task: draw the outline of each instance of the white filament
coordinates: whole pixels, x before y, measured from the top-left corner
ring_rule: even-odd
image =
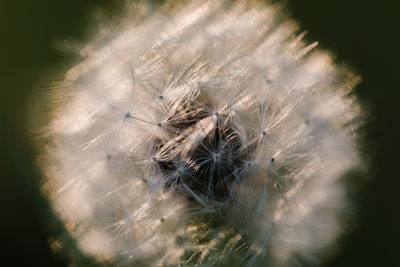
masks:
[[[47,130],[50,136],[41,165],[48,179],[46,187],[54,209],[83,252],[105,263],[127,266],[191,265],[212,266],[220,264],[243,266],[289,266],[296,263],[295,254],[315,259],[320,249],[332,244],[340,232],[339,214],[346,206],[345,190],[339,179],[359,162],[354,138],[355,120],[359,115],[358,105],[348,93],[360,80],[344,68],[336,66],[327,53],[313,49],[316,43],[307,46],[302,40],[303,35],[296,36],[297,24],[292,21],[281,21],[279,7],[244,1],[186,1],[181,5],[169,2],[153,13],[146,2],[136,4],[118,27],[112,27],[81,50],[87,58],[68,72],[56,91],[57,106],[52,111],[52,118]],[[229,187],[230,201],[215,201],[184,182],[178,183],[177,177],[192,175],[193,162],[174,160],[172,155],[189,155],[218,124],[227,122],[238,134],[242,149],[253,147],[242,166],[230,166],[231,146],[217,146],[203,162],[221,171],[228,166],[233,181]],[[172,124],[171,120],[186,119],[181,107],[190,105],[194,100],[208,115],[183,133]],[[166,158],[172,160],[176,169],[166,172],[158,162]],[[164,150],[154,149],[155,139],[165,142]],[[166,181],[174,181],[168,190],[165,186]],[[187,194],[195,201],[188,201]]]

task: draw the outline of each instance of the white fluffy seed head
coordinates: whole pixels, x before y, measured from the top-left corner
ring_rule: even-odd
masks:
[[[340,179],[344,173],[358,164],[354,133],[359,112],[358,106],[349,92],[360,80],[344,68],[336,66],[325,52],[312,49],[316,44],[306,45],[302,40],[303,34],[296,35],[297,25],[292,21],[281,21],[279,7],[244,1],[189,1],[183,6],[169,2],[154,13],[145,2],[136,3],[119,26],[105,32],[81,50],[86,57],[84,61],[67,72],[56,93],[59,105],[54,108],[48,130],[48,139],[41,165],[48,179],[45,186],[54,209],[83,252],[107,263],[125,266],[193,265],[210,266],[289,266],[296,263],[296,257],[315,259],[318,251],[332,244],[340,231],[339,216],[345,205],[345,192]]]

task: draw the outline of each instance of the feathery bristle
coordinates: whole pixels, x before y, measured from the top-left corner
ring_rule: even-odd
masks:
[[[56,93],[59,105],[54,108],[47,130],[48,142],[41,165],[49,181],[45,186],[54,209],[83,252],[106,264],[122,266],[288,266],[296,264],[296,256],[316,260],[319,250],[331,245],[340,232],[339,216],[346,207],[345,189],[340,181],[343,174],[359,164],[354,133],[360,112],[356,100],[348,93],[359,81],[358,77],[334,63],[326,52],[314,49],[316,43],[307,46],[302,40],[304,33],[296,36],[297,24],[292,21],[282,21],[279,6],[262,4],[255,1],[205,1],[187,1],[183,4],[169,2],[154,12],[145,1],[135,3],[119,25],[106,30],[80,51],[87,56],[84,61],[67,72]]]

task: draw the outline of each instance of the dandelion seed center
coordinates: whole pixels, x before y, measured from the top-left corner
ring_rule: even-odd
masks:
[[[221,120],[217,117],[215,112],[208,112],[203,108],[198,105],[192,106],[184,106],[164,123],[170,128],[174,130],[172,137],[166,141],[159,139],[155,140],[156,153],[163,155],[163,159],[158,161],[160,168],[160,173],[155,173],[163,177],[167,177],[165,187],[169,189],[173,188],[181,191],[193,199],[211,199],[219,201],[224,201],[229,200],[231,184],[237,179],[241,178],[240,173],[244,167],[248,152],[246,149],[241,149],[243,142],[240,137],[239,131],[235,126],[232,119]],[[167,175],[174,170],[178,177]],[[182,171],[182,167],[174,167],[182,164],[185,166],[185,172]],[[203,104],[200,106],[207,106]]]

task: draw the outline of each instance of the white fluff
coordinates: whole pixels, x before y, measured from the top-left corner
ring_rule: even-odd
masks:
[[[316,44],[304,45],[303,34],[296,36],[297,26],[294,21],[282,21],[279,7],[250,2],[192,1],[181,5],[170,2],[153,13],[145,2],[135,5],[118,27],[111,27],[81,50],[85,60],[67,72],[61,84],[55,89],[56,103],[47,132],[49,141],[41,165],[48,179],[45,186],[54,209],[83,252],[106,264],[122,266],[219,266],[289,266],[297,263],[297,256],[317,261],[318,251],[332,244],[340,232],[339,215],[346,206],[346,195],[340,178],[359,163],[354,139],[355,121],[359,115],[359,107],[349,93],[360,80],[346,69],[336,66],[327,52],[312,49]]]

